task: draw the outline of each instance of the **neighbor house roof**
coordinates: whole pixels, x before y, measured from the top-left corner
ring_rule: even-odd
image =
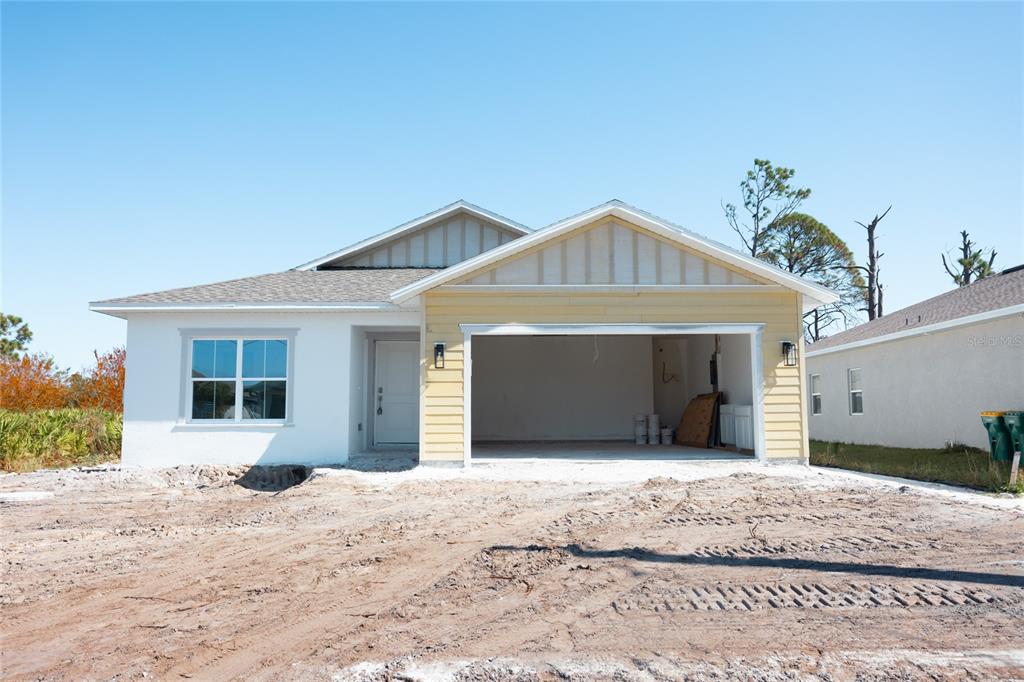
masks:
[[[437,269],[423,268],[380,269],[360,268],[348,270],[312,271],[293,270],[132,296],[95,302],[90,305],[91,309],[103,312],[112,312],[122,308],[137,310],[143,307],[172,309],[176,306],[187,306],[191,309],[206,307],[213,309],[255,307],[264,308],[276,305],[322,307],[334,305],[353,307],[390,305],[390,294],[397,289],[435,273]]]
[[[1024,313],[1024,266],[1019,266],[977,281],[967,286],[955,289],[828,337],[808,346],[807,355],[840,350],[938,330],[942,328],[986,320],[998,316]]]
[[[762,260],[755,258],[618,200],[612,200],[588,210],[557,222],[440,271],[431,276],[410,284],[393,293],[392,300],[400,303],[433,288],[465,276],[480,269],[567,233],[587,224],[605,217],[612,216],[637,225],[698,252],[708,254],[745,271],[754,273],[772,282],[799,292],[807,297],[807,309],[839,300],[835,293],[819,284],[792,274]]]

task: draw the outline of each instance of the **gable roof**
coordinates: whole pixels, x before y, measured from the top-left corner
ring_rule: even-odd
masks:
[[[792,274],[761,260],[752,257],[618,200],[613,200],[555,223],[410,284],[394,292],[391,300],[401,303],[428,290],[460,278],[605,217],[615,217],[634,224],[697,252],[706,254],[726,263],[803,294],[808,297],[811,308],[838,300],[838,296],[823,286]]]
[[[526,226],[476,205],[461,199],[448,205],[402,224],[392,229],[295,267],[293,270],[312,270],[326,263],[368,251],[379,245],[412,232],[426,225],[460,213],[466,213],[495,224],[521,235],[529,234],[531,230]]]
[[[825,338],[806,347],[808,355],[841,350],[939,330],[943,327],[957,326],[1004,315],[1024,314],[1024,266],[1018,266],[975,282],[965,287],[958,288]]]
[[[179,307],[186,307],[191,310],[202,309],[297,307],[391,307],[390,294],[398,288],[435,273],[437,269],[415,268],[398,269],[369,269],[306,271],[293,270],[231,280],[209,284],[168,290],[90,303],[90,310],[113,313],[119,310],[172,310]]]

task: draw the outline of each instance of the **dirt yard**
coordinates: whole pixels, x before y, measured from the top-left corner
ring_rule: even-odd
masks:
[[[327,472],[276,493],[236,485],[241,469],[207,467],[148,472],[51,472],[0,477],[2,536],[2,674],[9,679],[383,680],[726,679],[1024,679],[1024,507],[1011,501],[972,501],[796,467],[762,467],[746,463],[657,463],[569,465],[506,462],[477,466],[471,471]]]

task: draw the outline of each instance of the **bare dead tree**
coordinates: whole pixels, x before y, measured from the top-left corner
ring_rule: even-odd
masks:
[[[863,310],[867,312],[869,321],[873,320],[882,315],[882,303],[883,291],[879,279],[879,266],[878,262],[885,254],[876,251],[876,238],[875,231],[878,225],[886,216],[891,209],[891,205],[880,215],[876,215],[867,225],[857,220],[857,224],[865,228],[867,232],[868,244],[868,266],[854,266],[866,273],[866,285],[864,286],[866,306]]]

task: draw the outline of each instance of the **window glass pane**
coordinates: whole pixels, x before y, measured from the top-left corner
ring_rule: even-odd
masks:
[[[264,371],[265,346],[266,342],[262,340],[247,340],[243,342],[243,377],[249,377],[260,378],[265,376]]]
[[[194,381],[192,387],[192,419],[212,419],[214,415],[215,387],[218,382],[206,381]],[[212,341],[211,343],[211,354],[212,356]]]
[[[821,415],[821,395],[814,395],[812,398],[812,413],[816,415]]]
[[[286,419],[286,381],[267,381],[266,384],[266,406],[265,417],[269,419]]]
[[[284,419],[286,415],[286,381],[245,381],[243,385],[243,419]]]
[[[266,367],[264,376],[269,377],[287,377],[287,340],[266,340]]]
[[[861,390],[861,369],[856,369],[854,370],[850,370],[849,377],[850,375],[850,390]]]
[[[820,387],[819,389],[820,381],[820,375],[816,375],[812,374],[810,384],[811,382],[811,393],[820,393]]]
[[[231,381],[219,381],[214,383],[216,384],[215,405],[214,407],[216,419],[233,419],[235,415],[235,382]]]
[[[234,415],[235,391],[235,385],[233,381],[194,381],[193,385],[192,404],[192,419],[233,419]]]
[[[192,343],[192,377],[201,378],[207,378],[214,376],[214,348],[215,342],[211,340],[194,340]]]
[[[217,340],[215,343],[215,372],[214,376],[218,378],[234,378],[236,374],[237,342],[233,340]]]
[[[263,419],[265,407],[265,382],[259,381],[243,381],[242,412],[242,419]]]
[[[861,392],[856,392],[851,394],[851,412],[854,414],[863,414],[863,400]]]

